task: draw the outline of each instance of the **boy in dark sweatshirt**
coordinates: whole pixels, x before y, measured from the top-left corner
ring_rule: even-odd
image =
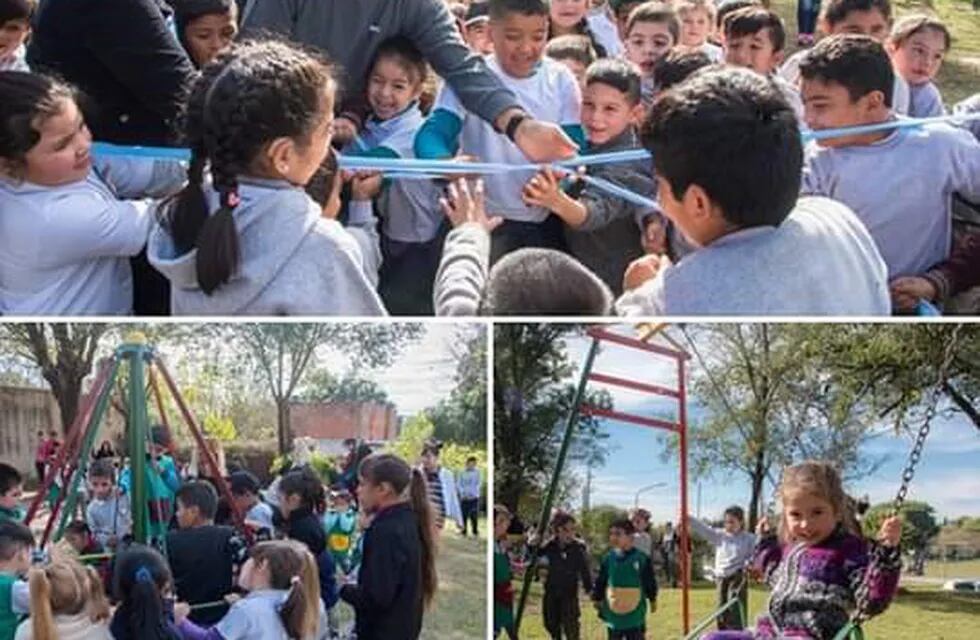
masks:
[[[559,512],[552,519],[551,526],[554,536],[541,549],[538,561],[538,578],[544,580],[545,586],[543,606],[544,626],[554,640],[580,640],[580,611],[578,597],[579,583],[587,594],[593,589],[586,545],[576,537],[576,521],[571,514]]]
[[[656,611],[657,584],[649,557],[633,547],[634,526],[629,519],[622,518],[614,521],[609,528],[610,550],[603,559],[599,574],[594,584],[592,595],[601,619],[606,623],[609,640],[644,640],[648,599],[650,611]]]

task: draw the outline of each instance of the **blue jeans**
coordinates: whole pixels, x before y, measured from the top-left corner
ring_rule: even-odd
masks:
[[[821,6],[820,0],[798,0],[797,9],[798,33],[803,34],[812,34],[814,33]]]

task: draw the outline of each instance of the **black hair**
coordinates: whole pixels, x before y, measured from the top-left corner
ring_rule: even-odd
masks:
[[[90,528],[86,522],[82,520],[75,520],[66,526],[65,533],[70,533],[78,535],[84,535],[88,536],[92,533]]]
[[[507,15],[514,13],[527,16],[550,16],[550,6],[548,0],[489,0],[489,14],[492,20],[500,20],[505,19]]]
[[[750,7],[764,7],[763,3],[758,0],[731,0],[721,4],[718,8],[716,14],[716,29],[723,31],[724,22],[727,16],[739,10]]]
[[[670,5],[661,2],[651,1],[636,7],[630,14],[625,31],[627,37],[637,23],[661,23],[666,24],[675,44],[679,41],[680,33],[680,23],[676,13]]]
[[[471,455],[466,458],[466,462],[477,462],[477,460],[478,460],[476,456]]]
[[[18,71],[2,71],[0,75],[0,94],[3,98],[0,102],[0,157],[6,160],[10,170],[17,177],[25,168],[25,155],[40,141],[41,135],[39,128],[44,121],[61,113],[66,100],[76,100],[76,93],[69,85],[45,75]]]
[[[805,80],[817,80],[824,82],[838,84],[845,87],[852,102],[874,91],[882,92],[886,106],[891,106],[894,81],[894,73],[889,56],[881,44],[869,36],[846,34],[839,34],[821,40],[804,54],[799,65],[801,77]]]
[[[240,496],[250,494],[259,495],[260,489],[260,483],[257,477],[249,471],[242,470],[232,473],[229,477],[229,482],[230,490],[233,495]]]
[[[606,58],[595,62],[586,70],[585,85],[589,86],[595,83],[605,84],[625,94],[627,102],[632,106],[639,104],[641,97],[641,78],[636,66],[622,59]]]
[[[389,484],[395,493],[400,495],[409,489],[409,503],[417,518],[419,539],[421,544],[422,600],[426,605],[430,604],[438,588],[438,577],[435,564],[436,544],[433,522],[434,518],[428,494],[427,482],[420,469],[411,467],[401,458],[393,454],[385,453],[374,453],[361,460],[358,469],[359,476],[372,485]]]
[[[205,15],[220,14],[232,14],[238,11],[235,0],[168,0],[174,12],[174,26],[179,41],[184,48],[188,50],[186,39],[186,28],[190,22]]]
[[[37,0],[0,0],[0,28],[7,22],[14,20],[30,20],[36,10]]]
[[[608,528],[611,532],[614,529],[618,529],[629,535],[635,534],[635,527],[630,519],[625,517],[618,517],[610,523]]]
[[[172,584],[172,575],[165,559],[157,550],[145,545],[132,544],[116,555],[113,580],[114,598],[121,603],[114,614],[121,619],[129,637],[150,640],[179,640],[168,623],[163,594]]]
[[[711,58],[702,51],[686,51],[679,49],[674,49],[657,61],[654,68],[654,76],[659,91],[665,91],[685,80],[698,70],[713,64]]]
[[[424,83],[428,75],[428,67],[425,58],[412,40],[405,36],[397,36],[384,40],[378,47],[368,67],[368,74],[370,75],[380,60],[389,58],[394,60],[402,69],[406,71],[412,80],[420,84]]]
[[[35,543],[32,531],[25,525],[21,523],[7,520],[9,521],[0,521],[0,561],[11,561],[17,553],[24,549],[31,549]]]
[[[724,30],[726,39],[739,37],[750,36],[764,29],[768,29],[768,36],[775,52],[782,51],[785,46],[786,36],[784,23],[780,16],[773,11],[762,7],[746,7],[732,13],[724,20]]]
[[[431,454],[437,457],[440,455],[443,444],[442,442],[436,439],[429,439],[423,443],[421,454],[424,455]]]
[[[681,199],[690,186],[696,184],[719,206],[726,221],[738,227],[779,225],[794,207],[800,190],[803,150],[796,115],[779,88],[771,80],[747,69],[714,67],[701,70],[663,95],[655,102],[643,127],[642,137],[645,147],[653,153],[655,172],[668,183],[675,198]]]
[[[597,55],[591,41],[587,36],[570,34],[557,37],[549,41],[545,47],[545,55],[555,60],[574,60],[587,67],[595,62]]]
[[[745,520],[745,516],[743,508],[737,505],[733,505],[726,508],[724,512],[724,516],[730,516],[736,519],[744,525]]]
[[[106,478],[115,483],[115,470],[111,461],[106,458],[94,460],[89,468],[88,474],[89,478]]]
[[[17,486],[22,485],[23,481],[22,475],[17,469],[10,465],[5,463],[0,463],[0,496],[4,495]]]
[[[322,481],[310,467],[303,467],[287,473],[283,476],[278,486],[278,490],[283,496],[298,495],[301,500],[301,507],[316,513],[324,513],[326,504],[326,496]]]
[[[213,520],[217,511],[218,501],[217,493],[211,483],[199,480],[184,483],[176,493],[176,499],[186,508],[197,507],[201,517],[206,520]]]
[[[280,137],[288,137],[302,142],[330,114],[323,111],[323,96],[334,84],[330,68],[324,60],[293,45],[273,40],[241,42],[217,57],[194,82],[182,121],[183,140],[192,152],[186,187],[166,205],[165,223],[180,253],[197,247],[196,266],[198,285],[209,295],[230,279],[238,267],[240,259],[239,239],[232,212],[238,202],[238,176],[249,172],[252,163],[268,143]],[[219,209],[210,216],[202,187],[205,165],[209,167],[215,189],[219,196]]]
[[[172,442],[171,435],[167,426],[163,424],[156,424],[150,427],[150,440],[155,445],[169,448]]]
[[[851,12],[859,11],[863,12],[870,11],[875,9],[879,10],[887,22],[891,22],[892,8],[890,0],[830,0],[823,6],[822,13],[822,17],[828,24],[831,27],[845,20]]]
[[[637,6],[643,3],[643,0],[608,0],[609,5],[613,12],[616,19],[621,19],[623,13],[630,13],[637,8]]]
[[[335,150],[331,147],[326,156],[304,188],[307,194],[321,207],[325,206],[334,190],[337,181],[341,179]]]
[[[556,250],[539,248],[523,248],[505,255],[491,268],[481,304],[481,314],[486,315],[578,315],[593,316],[608,315],[612,309],[613,297],[607,285],[579,261],[565,253]]]
[[[552,516],[549,527],[556,532],[558,528],[565,526],[567,524],[576,522],[575,516],[566,511],[558,511]]]

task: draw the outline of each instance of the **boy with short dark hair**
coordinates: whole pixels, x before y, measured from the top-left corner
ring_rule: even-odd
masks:
[[[881,315],[889,313],[885,266],[867,230],[847,207],[826,199],[798,199],[803,153],[798,123],[787,101],[770,81],[748,70],[727,67],[702,70],[658,99],[644,127],[644,145],[652,152],[661,209],[687,239],[700,247],[674,266],[658,256],[648,256],[633,263],[626,273],[625,292],[616,305],[623,315],[695,315],[718,314],[783,315]]]
[[[579,108],[580,91],[573,75],[565,66],[544,56],[549,26],[549,6],[547,0],[490,0],[490,30],[495,53],[487,58],[487,66],[515,95],[528,114],[539,120],[560,124],[574,141],[582,142]],[[466,110],[451,87],[446,85],[440,91],[431,113],[417,134],[414,143],[416,157],[422,159],[449,159],[460,153],[478,157],[481,161],[509,164],[527,164],[527,159],[513,141],[495,131],[492,125]],[[533,170],[504,172],[485,176],[486,192],[490,209],[505,220],[493,234],[491,252],[492,263],[511,251],[525,247],[562,248],[561,223],[541,207],[529,207],[520,199],[521,188],[533,174]],[[508,128],[512,137],[516,130],[512,123]]]
[[[742,603],[740,611],[746,611],[747,595],[747,586],[746,565],[751,561],[756,542],[754,534],[744,531],[744,512],[741,507],[734,505],[725,509],[723,516],[723,529],[716,529],[692,516],[687,516],[692,533],[709,542],[715,549],[714,566],[713,573],[717,588],[717,599],[719,608],[737,594]],[[733,607],[725,611],[718,619],[718,629],[743,629],[746,623],[737,609]]]
[[[553,639],[580,640],[579,586],[588,594],[592,592],[592,581],[586,544],[576,537],[576,520],[570,513],[560,512],[553,516],[550,526],[553,536],[540,550],[536,569],[538,578],[544,580],[543,614],[544,626]]]
[[[823,7],[819,30],[828,35],[846,34],[868,36],[883,44],[887,39],[892,21],[892,8],[890,0],[829,0]],[[895,74],[892,95],[891,108],[896,114],[908,115],[910,106],[910,89],[908,83],[899,76]],[[804,49],[787,59],[778,72],[792,86],[799,88],[801,79],[799,65],[808,50]]]
[[[687,52],[674,49],[657,63],[655,70],[659,91],[664,92],[686,79],[698,70],[713,64],[708,55],[702,52]]]
[[[229,476],[229,486],[234,504],[243,515],[245,522],[256,529],[267,529],[270,533],[274,530],[273,511],[271,506],[260,499],[260,484],[255,475],[247,471],[236,471]]]
[[[669,5],[659,2],[646,2],[631,12],[626,24],[624,43],[626,59],[639,67],[641,78],[641,95],[644,106],[648,107],[652,104],[657,90],[654,72],[656,64],[663,57],[679,42],[680,26],[676,13]]]
[[[115,470],[110,460],[104,458],[94,461],[89,470],[88,479],[92,498],[86,508],[86,522],[97,542],[105,548],[114,549],[122,539],[131,532],[132,522],[130,501],[121,496],[115,487]]]
[[[572,72],[575,77],[580,89],[584,92],[585,88],[585,76],[588,68],[596,59],[596,52],[592,46],[591,41],[584,35],[564,35],[550,40],[545,48],[545,55],[551,59],[562,63]]]
[[[749,7],[734,12],[727,17],[724,24],[725,36],[724,54],[726,63],[751,69],[762,75],[772,79],[791,105],[798,118],[803,117],[803,107],[797,89],[774,73],[782,62],[786,38],[785,28],[781,17],[773,11],[760,7]]]
[[[178,529],[167,534],[166,546],[176,594],[179,599],[192,605],[222,600],[233,589],[233,570],[243,548],[242,542],[232,527],[213,525],[218,503],[217,492],[208,481],[199,480],[186,483],[178,491],[176,496]],[[198,625],[212,625],[222,618],[229,608],[223,605],[192,611],[189,618]]]
[[[84,521],[78,520],[73,521],[65,528],[64,537],[70,546],[80,555],[88,555],[104,553],[104,548],[95,538],[89,526]]]
[[[639,224],[649,215],[656,219],[650,224],[663,224],[659,212],[630,202],[601,190],[587,182],[579,182],[566,191],[562,189],[560,173],[545,167],[525,185],[523,193],[527,203],[547,208],[565,223],[565,239],[571,254],[602,279],[616,296],[622,291],[623,274],[630,263],[643,254]],[[622,60],[607,59],[596,62],[587,72],[581,111],[583,125],[588,143],[583,155],[640,149],[638,127],[645,112],[640,99],[641,79],[634,66]],[[613,183],[651,200],[654,196],[654,181],[646,160],[589,167],[586,175]]]
[[[490,248],[490,232],[500,224],[500,218],[487,216],[481,179],[471,188],[466,179],[459,179],[448,187],[449,198],[440,205],[454,227],[447,237],[434,288],[434,304],[437,316],[514,315],[573,315],[596,316],[607,315],[611,312],[613,298],[609,289],[600,278],[571,256],[555,250],[531,248],[518,250],[504,257],[488,271]]]
[[[634,526],[628,518],[619,518],[609,525],[610,550],[603,559],[593,589],[592,598],[607,629],[609,640],[643,640],[645,636],[647,608],[648,599],[650,611],[656,611],[657,585],[649,556],[633,547]]]
[[[30,22],[37,5],[36,0],[0,0],[0,71],[30,71],[25,59],[25,43],[31,32]]]
[[[0,522],[5,521],[23,522],[26,513],[21,503],[23,492],[23,479],[21,473],[12,466],[5,463],[0,463]]]
[[[980,201],[980,144],[967,132],[943,123],[911,129],[903,128],[815,141],[807,145],[801,193],[830,197],[849,206],[867,227],[887,265],[889,279],[922,274],[949,256],[952,239],[952,199],[954,192],[973,202]],[[826,38],[809,51],[800,65],[807,124],[814,130],[884,123],[895,118],[889,104],[893,80],[891,63],[882,45],[868,36],[841,36]]]
[[[31,565],[31,551],[34,545],[33,535],[29,528],[18,522],[8,520],[0,521],[0,640],[14,640],[16,629],[21,620],[30,610],[30,596],[28,586],[23,577]]]

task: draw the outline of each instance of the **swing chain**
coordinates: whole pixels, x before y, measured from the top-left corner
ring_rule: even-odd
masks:
[[[905,501],[910,484],[914,476],[916,467],[921,457],[925,442],[930,432],[932,420],[938,411],[939,401],[948,381],[948,374],[956,354],[956,347],[963,324],[956,324],[953,330],[950,339],[945,348],[938,372],[937,381],[930,394],[930,400],[922,423],[902,474],[902,481],[893,504],[892,515],[898,515]],[[871,584],[877,581],[880,571],[876,563],[869,564],[867,577],[858,588],[856,596],[856,608],[852,620],[857,629],[871,617],[867,612]]]
[[[946,385],[949,371],[955,357],[959,334],[963,326],[962,324],[956,324],[953,330],[950,339],[945,348],[938,372],[937,381],[932,390],[923,422],[919,430],[902,475],[901,484],[893,504],[892,515],[896,515],[900,512],[908,493],[909,487],[922,454],[923,449],[931,428],[931,422],[938,412],[939,402]]]

